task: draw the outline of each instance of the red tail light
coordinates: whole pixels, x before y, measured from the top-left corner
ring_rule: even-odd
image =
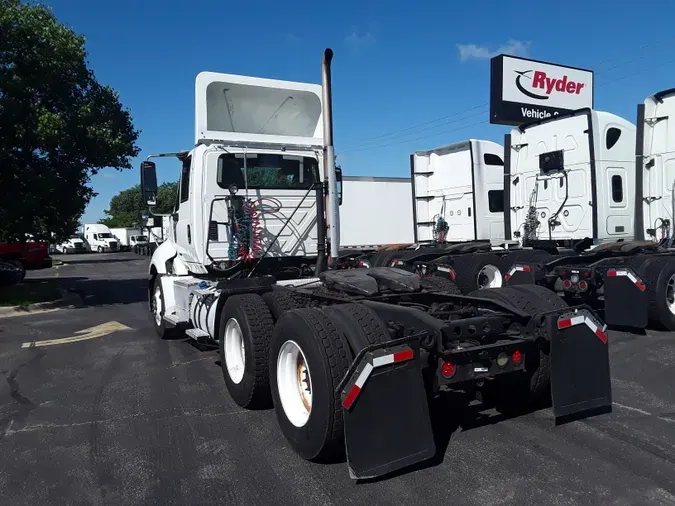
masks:
[[[571,288],[572,284],[572,282],[571,281],[566,279],[566,280],[563,281],[563,286],[566,290],[567,289]]]
[[[522,354],[519,350],[515,350],[512,355],[512,359],[513,363],[518,364],[522,361]]]
[[[584,291],[588,288],[588,284],[587,282],[582,280],[583,281],[580,281],[578,285],[580,289],[580,290]]]
[[[442,366],[441,371],[442,375],[446,378],[450,378],[453,377],[456,371],[456,366],[452,363],[448,361],[445,361]]]

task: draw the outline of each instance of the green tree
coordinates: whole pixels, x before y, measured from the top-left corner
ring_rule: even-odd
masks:
[[[148,214],[147,208],[142,199],[142,195],[140,185],[136,185],[119,193],[111,199],[109,208],[105,210],[106,217],[98,222],[112,228],[139,227],[142,225],[142,216]],[[178,182],[169,182],[159,185],[157,197],[157,206],[152,210],[157,213],[168,213],[172,212],[176,201],[178,186]]]
[[[26,234],[45,239],[53,233],[60,239],[73,233],[86,206],[95,193],[88,185],[91,175],[106,167],[122,170],[131,168],[131,159],[140,152],[136,144],[139,133],[133,126],[130,113],[122,107],[117,92],[110,87],[100,84],[88,66],[84,38],[58,22],[49,8],[36,3],[23,3],[19,0],[0,0],[0,185],[3,197],[0,201],[0,240],[25,240]]]

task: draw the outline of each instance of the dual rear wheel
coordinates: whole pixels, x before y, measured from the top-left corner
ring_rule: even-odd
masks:
[[[312,308],[294,309],[299,303],[292,304],[285,293],[281,292],[272,296],[238,295],[228,298],[221,313],[220,338],[221,365],[227,388],[234,401],[244,408],[264,408],[273,404],[281,431],[297,453],[307,460],[331,460],[344,454],[344,425],[340,393],[335,391],[347,371],[354,356],[346,337],[347,332],[365,345],[387,340],[387,329],[371,310],[360,304],[347,304],[325,309]]]

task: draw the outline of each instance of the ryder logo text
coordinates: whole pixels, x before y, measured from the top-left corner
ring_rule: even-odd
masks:
[[[546,72],[529,70],[525,71],[515,71],[517,75],[515,83],[519,91],[528,97],[540,100],[547,100],[554,91],[572,95],[578,95],[585,86],[585,83],[571,80],[566,74],[561,78],[549,77]],[[522,83],[521,78],[529,79],[532,83]]]

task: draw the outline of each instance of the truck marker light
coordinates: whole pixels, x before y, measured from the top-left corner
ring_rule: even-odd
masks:
[[[561,330],[584,323],[604,344],[607,344],[608,338],[606,332],[606,324],[602,329],[589,317],[583,314],[569,318],[562,317],[558,319],[557,328]]]
[[[348,392],[343,401],[342,404],[345,409],[350,409],[355,401],[374,368],[380,367],[385,365],[407,361],[414,359],[414,353],[412,349],[406,347],[406,349],[392,353],[373,358],[371,362],[367,363]]]
[[[504,278],[506,282],[507,281],[511,278],[514,273],[518,271],[521,272],[530,273],[531,271],[531,267],[527,265],[514,265],[507,273]]]
[[[509,358],[507,354],[503,352],[498,355],[498,356],[496,360],[498,366],[503,368],[504,367],[508,364]]]
[[[515,364],[519,364],[522,360],[522,354],[519,350],[515,350],[512,355],[512,360]]]
[[[452,363],[448,361],[445,361],[442,366],[441,371],[442,375],[446,378],[450,378],[453,377],[456,371],[456,366]]]
[[[638,278],[631,270],[625,269],[609,269],[606,274],[609,277],[628,277],[640,291],[646,291],[646,286],[641,279]]]

